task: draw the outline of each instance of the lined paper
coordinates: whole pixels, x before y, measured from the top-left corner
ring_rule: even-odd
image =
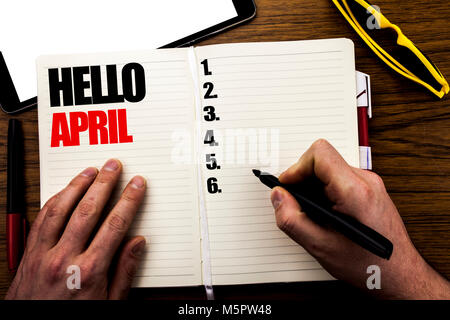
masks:
[[[122,190],[128,181],[135,175],[142,175],[147,179],[148,187],[144,202],[130,230],[130,235],[144,235],[147,240],[147,250],[135,279],[134,286],[143,287],[201,285],[200,235],[199,230],[196,167],[188,163],[179,163],[173,160],[174,132],[185,132],[190,135],[194,121],[193,104],[193,86],[185,49],[132,53],[45,57],[39,59],[38,64],[39,88],[39,122],[41,169],[41,203],[63,188],[74,176],[85,168],[91,166],[101,167],[108,158],[119,158],[124,166],[118,190]],[[147,93],[145,100],[135,104],[127,103],[103,105],[68,107],[50,107],[48,83],[48,68],[118,64],[118,71],[125,63],[137,62],[145,66]],[[127,108],[128,134],[133,135],[134,143],[99,145],[89,146],[87,131],[81,134],[81,146],[50,148],[51,114],[55,112],[62,112],[121,109]],[[105,68],[102,68],[102,87],[107,88]],[[186,147],[192,150],[193,141],[188,141]],[[121,91],[121,77],[119,72],[119,91]],[[86,95],[90,95],[90,89],[86,89]],[[118,199],[119,193],[113,198]]]
[[[270,201],[270,190],[253,175],[251,168],[263,169],[277,175],[294,163],[316,139],[324,138],[331,142],[350,165],[358,166],[359,158],[358,154],[355,75],[353,44],[346,39],[321,41],[220,45],[197,48],[198,66],[203,71],[201,62],[207,59],[210,75],[200,72],[199,83],[213,82],[216,99],[203,99],[203,106],[214,106],[219,121],[202,122],[203,134],[212,129],[219,146],[205,146],[202,152],[206,154],[214,154],[221,169],[209,170],[204,166],[205,193],[210,239],[213,285],[275,282],[327,280],[332,278],[308,253],[278,229]],[[210,194],[206,188],[206,180],[211,177],[215,177],[222,193]]]

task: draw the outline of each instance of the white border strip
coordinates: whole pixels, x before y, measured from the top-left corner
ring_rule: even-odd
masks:
[[[212,284],[211,263],[209,240],[208,222],[207,219],[202,176],[202,156],[201,154],[202,146],[200,137],[201,133],[201,129],[202,105],[200,96],[199,75],[197,65],[197,60],[194,47],[190,47],[188,51],[188,58],[194,85],[195,101],[197,120],[197,130],[196,139],[198,144],[197,146],[198,166],[197,170],[199,202],[201,237],[202,270],[203,274],[203,283],[205,287],[208,300],[214,300],[214,293]]]

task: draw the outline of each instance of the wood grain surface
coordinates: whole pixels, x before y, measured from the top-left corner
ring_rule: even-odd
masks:
[[[298,40],[346,37],[355,41],[357,69],[372,76],[374,117],[370,122],[370,136],[373,153],[374,171],[384,179],[387,189],[401,214],[414,244],[429,263],[446,277],[450,277],[450,97],[439,101],[417,85],[397,75],[384,65],[362,42],[333,5],[331,0],[257,0],[258,12],[256,18],[249,23],[204,41],[200,45],[235,42]],[[401,26],[406,35],[434,61],[445,76],[450,77],[450,9],[447,0],[419,1],[378,0],[377,4],[391,21]],[[221,299],[257,298],[268,299],[321,299],[325,298],[356,299],[364,298],[361,293],[338,281],[319,283],[300,283],[217,287],[216,296]],[[25,172],[27,216],[32,222],[39,209],[39,160],[37,110],[33,110],[14,117],[23,121],[25,140]],[[142,289],[132,291],[131,298],[204,299],[203,287],[196,288]],[[6,212],[6,149],[8,116],[2,113],[0,119],[0,210]],[[0,296],[5,294],[12,278],[7,269],[5,245],[5,217],[0,222]]]

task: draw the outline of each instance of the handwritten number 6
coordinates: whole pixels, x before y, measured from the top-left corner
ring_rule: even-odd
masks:
[[[214,178],[209,178],[207,181],[207,187],[208,191],[210,194],[221,193],[222,191],[219,187],[217,183],[218,180],[217,179],[213,177]]]

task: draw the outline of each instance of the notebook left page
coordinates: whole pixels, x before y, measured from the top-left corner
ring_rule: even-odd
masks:
[[[185,49],[142,52],[64,56],[47,56],[37,59],[38,81],[41,201],[42,205],[54,194],[61,190],[74,176],[86,167],[95,166],[99,168],[110,158],[119,158],[124,166],[118,191],[136,174],[146,177],[148,186],[145,200],[130,230],[130,235],[144,235],[147,239],[147,251],[140,266],[134,285],[140,287],[201,285],[200,233],[199,228],[197,180],[196,167],[184,157],[193,149],[193,139],[184,139],[193,135],[194,111],[193,82]]]

